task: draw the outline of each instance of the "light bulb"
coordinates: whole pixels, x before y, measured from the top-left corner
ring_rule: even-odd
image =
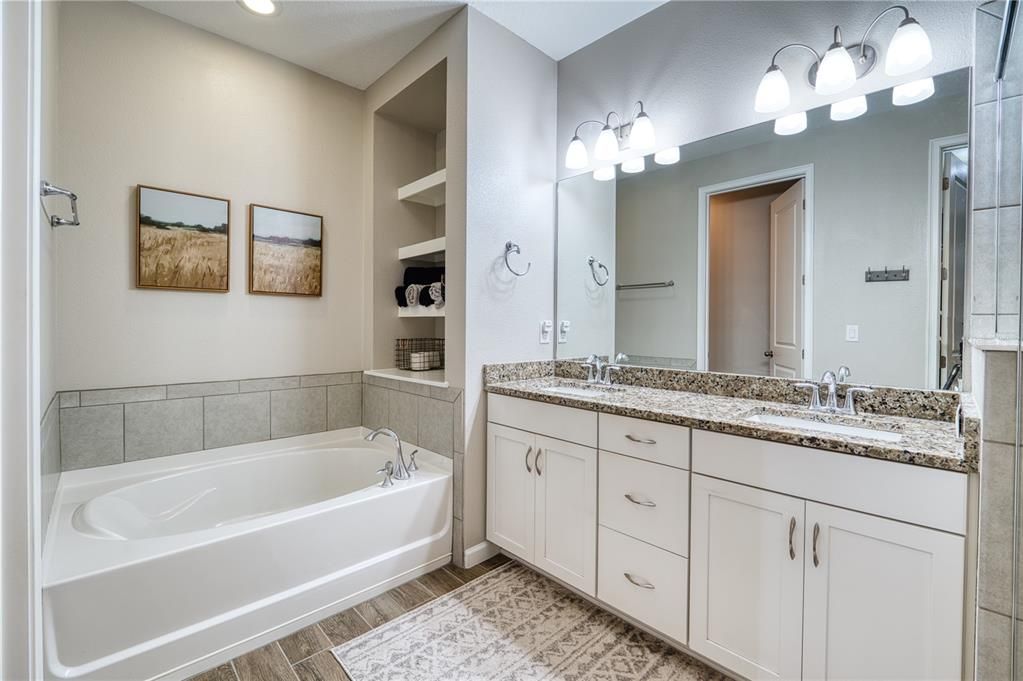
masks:
[[[830,118],[834,121],[843,121],[855,118],[865,113],[868,108],[865,95],[861,95],[834,103],[830,106]]]
[[[659,165],[670,165],[676,163],[680,160],[680,150],[677,146],[658,151],[654,156],[655,163]]]
[[[792,135],[797,134],[805,130],[807,126],[807,121],[806,112],[799,112],[781,117],[775,120],[774,128],[774,132],[779,135]]]
[[[584,143],[578,136],[574,136],[569,145],[566,153],[565,162],[566,169],[574,170],[583,169],[589,165],[588,153]]]
[[[915,19],[907,18],[899,26],[889,44],[885,60],[885,73],[890,76],[899,76],[913,72],[929,64],[933,58],[931,43],[926,33]]]
[[[604,161],[614,160],[617,156],[619,151],[618,140],[613,130],[609,125],[605,125],[598,137],[595,145],[594,156],[597,160]]]
[[[904,106],[914,104],[924,100],[934,94],[934,85],[933,78],[930,77],[895,86],[892,92],[892,103],[896,106]]]
[[[277,13],[278,9],[273,0],[239,0],[240,4],[249,11],[255,14],[263,16],[270,16]]]
[[[607,181],[615,179],[616,174],[614,166],[604,166],[594,170],[593,175],[594,179],[598,181]]]
[[[622,162],[621,168],[624,173],[629,173],[631,174],[643,172],[645,169],[645,157],[640,156],[628,159]]]
[[[656,144],[654,127],[649,117],[645,112],[640,112],[632,124],[629,137],[629,144],[632,149],[639,150],[652,149]]]
[[[764,75],[758,87],[755,98],[754,110],[759,113],[774,113],[784,109],[790,104],[790,89],[786,78],[780,68],[772,64]]]
[[[856,69],[852,58],[840,41],[836,40],[825,54],[819,65],[816,76],[815,92],[819,95],[830,95],[842,92],[854,85],[856,80]]]

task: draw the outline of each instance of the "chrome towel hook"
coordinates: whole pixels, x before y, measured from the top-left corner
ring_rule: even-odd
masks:
[[[519,277],[525,276],[531,270],[531,262],[527,263],[526,269],[521,272],[515,270],[511,265],[508,260],[510,253],[521,254],[521,250],[518,244],[508,241],[505,245],[504,261],[506,266],[511,273]]]
[[[590,266],[592,276],[596,284],[601,287],[605,286],[609,282],[610,276],[608,268],[594,256],[590,255],[586,263]],[[604,278],[602,282],[597,273],[597,269],[602,269],[604,273]]]
[[[76,194],[69,190],[53,185],[47,181],[43,180],[41,186],[40,194],[42,198],[55,195],[68,197],[70,203],[72,216],[70,220],[55,215],[49,216],[49,220],[51,228],[62,226],[79,226],[80,224],[77,208],[77,198]]]

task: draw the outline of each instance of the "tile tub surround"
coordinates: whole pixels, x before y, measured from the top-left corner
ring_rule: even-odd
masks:
[[[369,375],[363,375],[362,426],[373,429],[387,426],[399,434],[402,440],[435,452],[449,458],[453,458],[464,451],[464,438],[462,434],[462,390],[455,388],[444,388],[395,380]],[[461,517],[460,511],[455,517]]]
[[[674,424],[694,428],[867,457],[961,472],[975,472],[978,468],[977,447],[968,447],[956,437],[954,423],[940,421],[890,416],[828,417],[848,425],[865,423],[901,433],[903,437],[899,444],[874,440],[749,422],[746,417],[754,413],[777,410],[792,413],[791,404],[618,384],[620,390],[593,397],[567,397],[549,392],[549,388],[561,385],[586,386],[585,382],[560,378],[541,378],[488,385],[487,392],[599,412]],[[817,416],[807,410],[801,417],[813,419]]]
[[[362,371],[280,377],[63,392],[58,393],[60,469],[66,471],[349,427],[363,424]]]

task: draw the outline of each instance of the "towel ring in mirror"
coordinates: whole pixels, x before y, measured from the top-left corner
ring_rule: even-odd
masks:
[[[590,267],[593,278],[597,285],[603,287],[609,282],[610,276],[608,268],[595,257],[590,255],[587,262]],[[604,278],[602,282],[597,273],[597,269],[602,269],[604,273]]]
[[[525,270],[520,272],[514,269],[509,262],[509,255],[512,253],[521,254],[521,250],[518,244],[508,241],[505,245],[504,261],[507,268],[510,272],[516,276],[521,277],[527,274],[531,268],[531,262],[527,263]]]

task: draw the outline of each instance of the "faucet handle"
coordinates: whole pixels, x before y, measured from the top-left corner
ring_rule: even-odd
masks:
[[[410,460],[407,468],[410,473],[420,469],[416,463],[416,455],[419,450],[415,449],[410,455]]]
[[[845,392],[845,400],[841,412],[852,415],[857,415],[854,394],[870,394],[874,392],[874,389],[859,387],[855,387],[849,386]]]
[[[794,387],[804,389],[808,389],[812,390],[810,409],[813,410],[817,410],[821,408],[820,397],[820,387],[818,384],[809,382],[794,383]]]
[[[843,365],[839,367],[837,377],[838,383],[845,383],[851,375],[851,370],[847,365]]]
[[[375,472],[378,474],[382,474],[384,478],[380,485],[381,487],[385,488],[393,486],[393,475],[394,465],[392,461],[387,461],[382,468]]]

